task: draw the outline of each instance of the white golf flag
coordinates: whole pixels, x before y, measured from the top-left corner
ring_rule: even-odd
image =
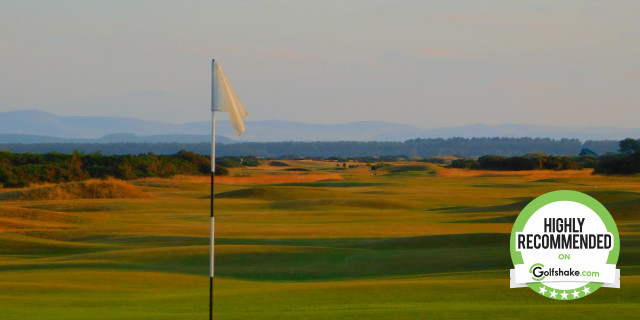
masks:
[[[248,115],[248,113],[237,96],[232,88],[221,67],[217,62],[213,62],[213,78],[212,111],[217,111],[228,112],[235,133],[239,136],[242,134],[245,128],[242,120]]]

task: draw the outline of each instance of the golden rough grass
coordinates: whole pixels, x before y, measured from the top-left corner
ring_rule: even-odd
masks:
[[[11,205],[0,205],[0,232],[13,231],[17,232],[27,230],[43,230],[68,229],[73,228],[78,223],[82,222],[84,219],[71,214],[53,211],[19,207]]]
[[[441,168],[437,173],[437,175],[447,177],[506,177],[510,176],[536,179],[555,178],[577,178],[592,177],[592,169],[572,170],[554,171],[556,170],[534,170],[512,171],[475,170],[452,168]]]
[[[0,195],[0,199],[5,200],[61,200],[84,199],[105,199],[128,198],[149,198],[153,196],[142,191],[137,187],[127,182],[111,178],[103,180],[97,179],[92,179],[80,182],[67,183],[43,187],[34,188],[18,191],[11,192]]]
[[[257,169],[236,169],[232,171],[231,176],[216,176],[215,179],[216,184],[227,184],[231,185],[283,183],[306,182],[312,182],[326,180],[344,180],[343,176],[338,173],[322,173],[290,172],[282,171],[272,172],[268,171],[264,172]],[[173,182],[178,181],[200,183],[210,183],[210,176],[206,176],[178,176],[170,179],[162,178],[149,178],[139,181],[164,181]],[[240,175],[232,176],[239,173],[246,175]],[[277,166],[278,170],[281,168]]]
[[[342,175],[333,173],[311,174],[289,173],[284,174],[272,175],[244,176],[228,176],[216,177],[216,183],[225,184],[251,184],[274,183],[306,182],[311,182],[325,180],[341,180],[343,179]]]

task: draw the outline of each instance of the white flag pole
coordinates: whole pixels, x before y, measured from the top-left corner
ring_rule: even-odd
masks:
[[[212,77],[211,100],[212,122],[211,171],[211,201],[210,206],[211,210],[210,219],[211,223],[210,230],[210,320],[213,320],[213,291],[214,265],[215,234],[214,201],[215,197],[214,190],[215,168],[215,150],[216,146],[215,139],[215,111],[224,111],[229,112],[233,129],[239,137],[244,132],[244,125],[242,120],[248,113],[229,84],[219,64],[212,60]]]
[[[214,94],[215,80],[214,70],[215,66],[215,60],[212,60],[212,80],[211,97],[212,119],[212,138],[211,161],[211,184],[210,189],[211,193],[210,210],[210,276],[209,319],[213,320],[213,287],[214,265],[215,226],[214,219],[214,188],[215,166],[215,109],[214,111],[215,103],[215,98]]]

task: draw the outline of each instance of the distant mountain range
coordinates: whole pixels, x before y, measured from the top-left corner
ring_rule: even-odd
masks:
[[[0,133],[0,144],[4,144],[23,143],[27,144],[42,143],[128,143],[197,143],[210,142],[211,135],[182,135],[178,134],[174,135],[152,135],[140,136],[128,133],[122,134],[112,134],[103,136],[99,138],[65,138],[39,135],[17,134],[8,134]],[[216,135],[217,143],[228,144],[238,142],[223,136]]]
[[[216,125],[218,142],[227,143],[248,141],[255,142],[294,141],[400,141],[417,138],[482,137],[509,137],[576,138],[582,140],[618,140],[628,137],[640,138],[640,128],[589,127],[577,128],[509,124],[497,125],[474,124],[465,126],[425,129],[413,126],[393,123],[364,121],[341,124],[314,124],[277,120],[247,121],[245,134],[239,140],[234,134],[228,121],[222,116]],[[71,142],[94,143],[135,142],[173,142],[188,143],[209,142],[210,121],[201,121],[178,124],[165,122],[147,121],[133,118],[89,116],[61,116],[38,110],[21,110],[17,111],[0,112],[0,143],[58,143]]]

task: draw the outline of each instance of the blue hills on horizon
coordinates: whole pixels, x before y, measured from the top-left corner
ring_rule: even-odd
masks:
[[[498,125],[474,124],[462,126],[425,129],[409,125],[371,121],[363,121],[340,124],[315,124],[277,120],[245,121],[247,129],[241,138],[236,137],[228,121],[219,121],[216,125],[217,132],[216,137],[219,143],[293,141],[403,141],[416,138],[487,137],[523,137],[559,139],[564,138],[576,138],[582,141],[591,140],[619,140],[629,137],[640,138],[640,128],[589,127],[579,128],[508,124]],[[178,124],[122,117],[86,116],[62,116],[34,109],[0,112],[0,143],[80,143],[169,142],[191,143],[208,142],[210,138],[210,121],[201,121]]]

